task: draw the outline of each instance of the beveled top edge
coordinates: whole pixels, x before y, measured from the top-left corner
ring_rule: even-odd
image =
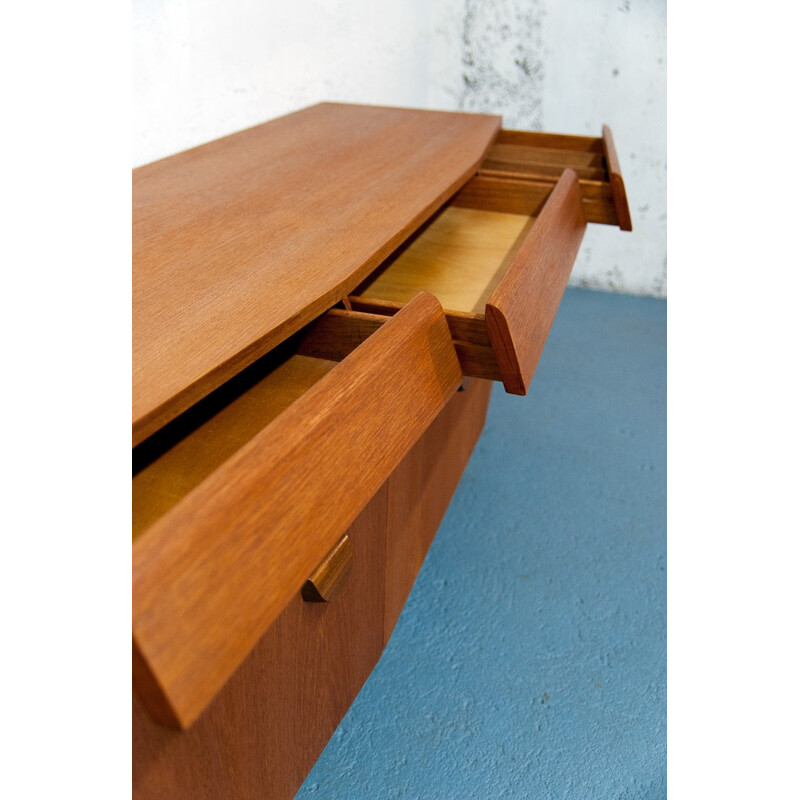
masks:
[[[337,103],[322,103],[134,169],[133,441],[138,443],[334,304],[360,281],[472,176],[501,126],[497,116]]]

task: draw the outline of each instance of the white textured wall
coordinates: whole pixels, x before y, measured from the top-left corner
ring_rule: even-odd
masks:
[[[423,0],[378,3],[373,0],[304,0],[297,2],[259,0],[133,0],[133,163],[142,164],[323,100],[345,100],[354,102],[424,107],[427,103],[429,39],[418,34],[429,27],[429,4]]]
[[[635,225],[632,235],[605,226],[590,225],[571,281],[576,285],[666,296],[666,0],[412,0],[384,2],[365,0],[309,0],[295,4],[251,0],[133,0],[133,82],[134,121],[133,160],[136,166],[322,100],[334,100],[501,113],[506,126],[599,136],[604,121],[613,128]]]
[[[572,277],[574,285],[666,297],[666,0],[435,0],[434,42],[429,49],[434,61],[433,84],[429,102],[435,107],[502,113],[505,126],[598,136],[604,122],[612,128],[626,186],[635,231],[625,234],[607,226],[589,225]]]

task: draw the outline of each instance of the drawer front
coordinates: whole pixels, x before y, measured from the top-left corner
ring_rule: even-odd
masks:
[[[455,392],[462,376],[440,304],[430,295],[422,293],[176,505],[133,543],[133,582],[134,684],[139,698],[154,718],[171,727],[186,728],[196,719],[316,567]]]
[[[516,252],[506,272],[486,304],[486,326],[506,391],[513,394],[525,394],[528,388],[565,289],[586,228],[586,221],[582,210],[577,175],[572,169],[566,169],[553,190],[545,206]]]
[[[352,568],[340,593],[328,603],[303,602],[299,593],[291,600],[195,724],[187,731],[175,731],[153,722],[137,702],[133,706],[133,795],[136,800],[251,800],[255,798],[286,800],[293,797],[379,658],[383,645],[383,603],[385,530],[387,511],[387,490],[385,485],[361,512],[347,533],[353,552]]]

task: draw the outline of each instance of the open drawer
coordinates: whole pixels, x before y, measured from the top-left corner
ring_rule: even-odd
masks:
[[[459,387],[462,375],[440,304],[430,294],[421,294],[359,345],[339,365],[314,355],[324,319],[292,338],[134,451],[133,633],[135,691],[152,718],[181,729],[193,722],[319,565]],[[370,316],[354,314],[357,325]]]
[[[349,300],[354,310],[379,314],[393,314],[422,289],[429,291],[442,302],[464,375],[503,381],[507,392],[525,395],[564,290],[586,226],[581,204],[576,173],[568,169],[555,185],[538,217],[465,206],[457,199],[446,206],[360,286]]]
[[[455,202],[483,209],[533,215],[540,212],[554,185],[567,168],[576,172],[583,211],[587,222],[613,225],[630,232],[632,225],[625,187],[611,130],[603,125],[601,138],[525,131],[501,130],[484,158],[478,173],[459,194]]]
[[[605,127],[603,139],[502,130],[484,159],[477,175],[443,208],[357,288],[349,302],[354,310],[379,314],[393,314],[422,289],[432,292],[442,303],[465,376],[502,380],[507,392],[525,395],[565,288],[588,221],[616,224],[631,229],[627,203],[610,131]]]

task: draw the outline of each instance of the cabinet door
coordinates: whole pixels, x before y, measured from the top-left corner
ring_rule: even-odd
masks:
[[[153,721],[136,700],[133,706],[133,779],[135,800],[261,800],[287,800],[294,795],[379,658],[383,647],[384,567],[387,488],[383,486],[347,531],[353,554],[352,568],[340,593],[328,603],[305,603],[297,593],[203,713],[188,730],[176,731]]]

